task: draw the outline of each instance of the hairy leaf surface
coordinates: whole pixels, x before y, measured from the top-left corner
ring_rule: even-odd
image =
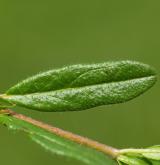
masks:
[[[129,61],[121,61],[117,62],[110,62],[97,64],[85,65],[75,65],[58,69],[52,70],[36,75],[21,82],[7,91],[5,95],[2,96],[4,100],[14,104],[32,109],[43,111],[74,111],[83,110],[103,105],[122,103],[132,99],[138,96],[143,93],[148,89],[154,84],[156,80],[155,71],[149,66],[141,63]]]

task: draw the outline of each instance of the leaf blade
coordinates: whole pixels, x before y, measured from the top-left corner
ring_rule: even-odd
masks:
[[[104,85],[95,86],[65,90],[65,91],[61,90],[54,92],[40,93],[25,95],[14,95],[8,96],[4,99],[6,100],[13,104],[16,104],[24,107],[41,111],[74,111],[83,110],[91,108],[98,106],[112,104],[122,103],[132,99],[138,96],[144,92],[153,85],[155,81],[155,77],[151,77],[144,80],[144,79],[127,82],[114,83],[109,85],[104,84]],[[128,85],[127,90],[126,89],[126,85],[127,87]]]
[[[140,95],[153,86],[156,81],[155,71],[147,65],[136,62],[126,61],[122,61],[118,62],[111,62],[99,64],[83,65],[77,65],[71,66],[67,68],[63,68],[58,70],[54,70],[40,74],[23,81],[19,84],[8,90],[7,94],[3,95],[3,99],[13,104],[36,110],[43,111],[74,111],[83,110],[103,105],[122,103],[130,100]]]

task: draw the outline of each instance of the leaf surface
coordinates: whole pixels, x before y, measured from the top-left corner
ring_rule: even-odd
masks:
[[[21,82],[7,91],[5,95],[2,95],[3,99],[9,103],[14,104],[32,109],[43,111],[74,111],[83,110],[103,105],[122,103],[130,100],[138,96],[143,93],[148,89],[153,86],[156,80],[155,71],[148,65],[136,62],[128,61],[120,61],[118,62],[110,62],[97,64],[85,65],[75,65],[58,69],[53,70],[38,74]]]

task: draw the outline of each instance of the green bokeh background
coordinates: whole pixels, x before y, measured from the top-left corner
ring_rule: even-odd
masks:
[[[83,0],[79,1],[71,0],[62,0],[56,1],[52,0],[40,1],[32,0],[24,1],[16,0],[12,1],[8,0],[0,0],[0,73],[1,77],[0,84],[0,90],[3,92],[18,81],[36,73],[45,70],[71,64],[84,63],[102,62],[110,60],[120,60],[124,59],[135,60],[147,63],[157,68],[157,72],[160,72],[160,0],[136,0],[132,1],[124,0],[115,0],[111,1],[103,0]],[[159,81],[151,90],[136,99],[125,104],[110,106],[104,106],[81,112],[53,113],[42,113],[16,107],[16,111],[23,113],[56,126],[119,148],[134,147],[144,147],[156,144],[160,144],[160,108],[160,102]],[[82,165],[82,163],[66,158],[55,156],[43,150],[42,148],[26,138],[23,134],[19,134],[8,131],[5,127],[0,126],[0,164],[11,165],[49,165],[53,164],[58,165]]]

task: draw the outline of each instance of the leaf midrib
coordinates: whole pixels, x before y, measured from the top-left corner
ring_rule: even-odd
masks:
[[[156,77],[154,73],[153,75],[144,76],[142,77],[138,77],[130,79],[123,80],[119,81],[114,81],[96,84],[83,86],[78,87],[74,87],[66,88],[55,90],[51,91],[53,90],[48,91],[36,92],[32,93],[20,94],[3,94],[2,97],[4,98],[5,97],[14,96],[18,96],[23,95],[23,96],[35,94],[35,95],[38,94],[42,94],[42,93],[46,94],[47,93],[61,91],[65,90],[69,89],[67,90],[72,89],[76,89],[88,87],[97,86],[97,85],[100,86],[98,85],[111,84],[118,83],[130,81],[137,80],[137,79],[152,78],[152,77],[155,78]]]

